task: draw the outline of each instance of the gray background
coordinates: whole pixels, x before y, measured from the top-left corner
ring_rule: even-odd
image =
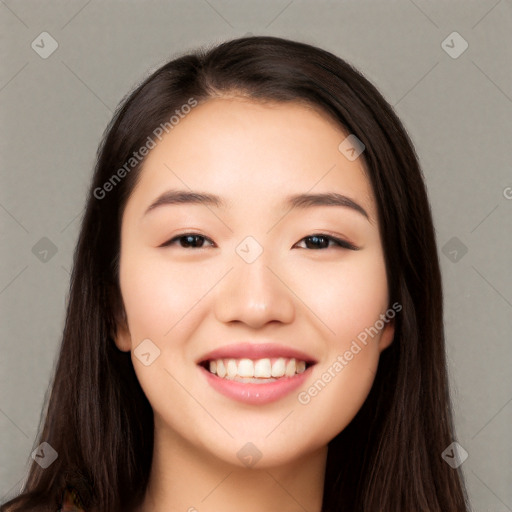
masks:
[[[97,145],[117,103],[134,84],[179,52],[247,34],[282,36],[321,46],[354,64],[374,83],[393,106],[409,131],[424,169],[436,227],[444,281],[447,349],[456,414],[457,441],[470,454],[463,467],[474,509],[478,512],[512,511],[512,454],[510,438],[512,389],[510,333],[512,329],[511,217],[512,213],[511,137],[512,133],[512,4],[510,0],[468,1],[385,0],[335,2],[290,0],[250,2],[211,0],[158,2],[127,1],[28,2],[0,0],[1,42],[0,46],[1,172],[0,210],[2,263],[0,269],[1,331],[0,344],[0,497],[11,496],[20,487],[33,450],[42,406],[61,337],[70,265]],[[58,42],[58,49],[45,60],[30,46],[33,41],[42,46],[40,34],[46,31]],[[456,59],[448,54],[462,50],[462,40],[445,39],[456,30],[470,46]],[[51,47],[45,38],[45,52]]]

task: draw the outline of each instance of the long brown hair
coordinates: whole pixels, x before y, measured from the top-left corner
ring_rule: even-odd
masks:
[[[22,494],[0,507],[1,511],[57,510],[66,485],[76,487],[89,512],[125,511],[142,501],[150,473],[153,443],[153,411],[135,376],[130,354],[117,350],[112,338],[116,325],[124,320],[118,275],[121,215],[142,166],[139,161],[104,193],[98,193],[113,176],[174,112],[193,98],[199,102],[234,92],[260,101],[306,102],[335,119],[342,128],[365,143],[364,164],[376,198],[389,287],[390,303],[398,302],[404,308],[395,320],[395,341],[381,355],[375,382],[367,400],[351,423],[329,443],[322,512],[345,510],[355,512],[465,512],[469,510],[460,469],[454,470],[442,460],[441,453],[455,439],[445,360],[442,284],[431,213],[423,178],[414,148],[397,115],[373,85],[349,64],[329,52],[306,44],[274,37],[244,37],[186,54],[160,67],[122,101],[105,133],[100,147],[74,258],[62,344],[44,414],[44,424],[37,443],[48,442],[59,456],[47,470],[33,462]]]

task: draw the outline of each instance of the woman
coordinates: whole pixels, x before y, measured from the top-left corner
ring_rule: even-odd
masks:
[[[46,470],[34,462],[23,493],[3,506],[1,511],[62,510],[158,512],[165,510],[266,510],[443,512],[468,510],[461,472],[446,464],[440,455],[454,439],[444,351],[441,280],[431,212],[414,148],[398,118],[374,86],[346,62],[319,48],[274,37],[245,37],[175,59],[158,69],[124,100],[106,131],[100,150],[75,255],[63,341],[40,441],[48,443],[59,455]]]

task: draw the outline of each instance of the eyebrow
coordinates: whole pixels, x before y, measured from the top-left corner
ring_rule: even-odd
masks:
[[[342,194],[332,192],[330,193],[323,193],[311,194],[305,193],[292,195],[285,198],[284,204],[290,208],[305,209],[318,206],[328,206],[347,207],[361,214],[368,220],[370,220],[369,216],[365,209],[352,199]],[[193,204],[206,205],[218,208],[226,208],[226,202],[220,197],[216,195],[202,192],[179,190],[169,190],[160,195],[156,200],[152,202],[145,212],[144,215],[157,208],[165,205],[188,204]]]

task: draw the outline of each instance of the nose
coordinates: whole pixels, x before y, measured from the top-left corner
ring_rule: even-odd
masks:
[[[242,259],[234,260],[233,268],[217,286],[214,306],[216,318],[221,322],[228,323],[237,321],[243,323],[252,328],[259,328],[270,322],[291,323],[295,317],[294,294],[286,284],[286,277],[270,265],[265,252],[255,261],[248,263]]]

